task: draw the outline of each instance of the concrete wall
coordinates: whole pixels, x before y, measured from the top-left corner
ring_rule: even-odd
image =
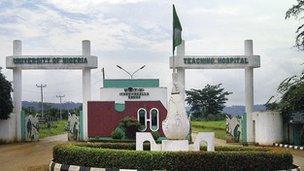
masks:
[[[10,118],[6,120],[0,120],[0,140],[3,141],[8,142],[15,141],[16,139],[16,115],[12,113],[10,116]]]
[[[110,137],[112,132],[118,125],[118,124],[123,118],[128,116],[137,119],[137,111],[141,108],[147,109],[147,129],[144,131],[151,131],[150,126],[150,109],[154,108],[158,109],[159,113],[159,127],[158,131],[160,135],[164,135],[162,129],[162,121],[166,118],[167,112],[166,108],[162,104],[160,101],[126,101],[124,110],[120,112],[115,110],[115,105],[114,101],[88,101],[88,137]]]
[[[128,99],[128,97],[126,96],[121,96],[118,94],[124,92],[124,88],[101,88],[100,94],[100,100],[103,101],[115,101],[115,103],[123,103],[126,101],[154,101],[159,100],[164,106],[167,110],[167,88],[163,87],[160,87],[156,88],[144,88],[145,92],[149,92],[149,95],[147,96],[141,96],[141,98],[139,99]]]
[[[278,143],[283,141],[283,122],[282,117],[280,113],[275,111],[265,111],[263,112],[256,112],[252,113],[253,119],[253,121],[255,121],[254,131],[255,135],[254,134],[255,142],[259,143],[259,145],[273,145],[273,143]]]

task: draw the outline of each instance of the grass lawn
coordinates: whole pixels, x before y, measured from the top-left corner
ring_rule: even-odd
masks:
[[[66,123],[67,125],[67,120],[60,120],[55,122],[51,125],[52,126],[48,128],[46,124],[42,124],[40,125],[39,134],[40,134],[39,137],[40,138],[62,134],[66,132],[65,129]]]
[[[191,124],[192,128],[192,132],[215,132],[215,137],[221,139],[226,140],[226,121],[224,120],[220,120],[222,121],[192,121]]]

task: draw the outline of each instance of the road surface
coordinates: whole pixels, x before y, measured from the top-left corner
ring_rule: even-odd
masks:
[[[59,135],[45,138],[37,142],[21,143],[2,145],[0,145],[0,170],[3,171],[41,171],[48,170],[48,165],[52,157],[52,148],[56,145],[67,141],[67,134],[62,134],[64,135]]]

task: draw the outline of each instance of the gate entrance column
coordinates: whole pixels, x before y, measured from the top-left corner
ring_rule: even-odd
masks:
[[[22,100],[22,69],[17,67],[13,69],[13,102],[14,108],[13,112],[15,116],[16,122],[16,136],[18,141],[21,141],[21,120]],[[14,40],[13,43],[13,56],[21,56],[22,54],[22,42],[19,40]]]
[[[253,68],[252,66],[249,66],[245,67],[245,110],[247,117],[247,141],[248,143],[254,142],[253,125],[253,119],[251,113],[253,112],[254,100],[254,84],[253,79],[254,77],[253,72]],[[244,48],[245,50],[245,56],[249,56],[247,57],[250,58],[253,56],[253,41],[251,40],[245,40]]]

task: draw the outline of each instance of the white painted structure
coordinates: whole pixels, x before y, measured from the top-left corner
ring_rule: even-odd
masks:
[[[2,141],[11,142],[15,140],[16,134],[16,115],[13,113],[11,113],[10,118],[6,120],[0,120],[0,138]]]
[[[181,141],[185,140],[188,135],[189,135],[190,127],[190,121],[186,113],[184,97],[182,93],[181,92],[178,94],[171,94],[171,97],[169,101],[169,105],[168,112],[166,118],[162,123],[162,128],[165,135],[169,140],[181,140]],[[180,144],[177,142],[173,142],[174,144],[177,143],[178,146]],[[178,90],[175,88],[173,88],[173,90]]]
[[[98,64],[97,56],[91,56],[91,52],[90,41],[86,40],[82,41],[82,55],[22,55],[22,42],[19,40],[13,40],[13,56],[6,56],[6,68],[13,70],[13,97],[14,107],[13,114],[11,114],[11,119],[7,121],[9,126],[10,132],[14,132],[13,137],[7,139],[16,139],[21,142],[21,120],[20,116],[22,108],[21,102],[22,98],[22,70],[33,70],[64,69],[73,70],[75,69],[82,70],[82,77],[83,117],[83,135],[82,140],[87,140],[87,101],[89,101],[91,97],[91,69],[97,68]],[[10,124],[11,120],[14,120],[14,124],[16,128]]]
[[[160,100],[161,102],[167,110],[167,88],[165,87],[145,87],[144,90],[150,94],[146,96],[141,96],[140,99],[131,99],[127,97],[129,96],[121,96],[120,93],[124,92],[124,88],[101,88],[100,91],[100,100],[103,101],[115,101],[115,103],[123,103],[126,101],[149,101]]]
[[[189,56],[185,55],[185,42],[183,41],[181,45],[177,47],[177,55],[174,60],[177,71],[177,82],[182,84],[181,87],[184,91],[185,87],[185,70],[188,69],[245,69],[245,102],[247,118],[247,142],[254,142],[253,135],[253,121],[252,116],[254,101],[253,75],[253,69],[260,67],[260,56],[253,54],[253,40],[245,40],[244,47],[244,55],[228,55],[230,56],[223,55],[201,56]],[[170,57],[170,68],[173,68],[173,57]],[[182,91],[184,98],[186,94]]]
[[[146,142],[150,142],[151,150],[152,151],[200,151],[200,147],[202,143],[206,143],[207,145],[207,151],[215,151],[214,144],[214,133],[207,132],[201,132],[197,134],[193,144],[189,144],[189,140],[162,140],[162,144],[157,144],[153,138],[150,132],[137,132],[136,135],[136,150],[141,151],[143,151],[143,143]]]
[[[283,121],[282,116],[279,112],[275,111],[262,111],[258,112],[254,112],[252,114],[251,113],[253,121],[255,122],[255,126],[253,127],[254,131],[253,132],[255,133],[253,137],[255,138],[255,142],[259,144],[260,145],[273,145],[273,143],[282,142],[283,140]]]

